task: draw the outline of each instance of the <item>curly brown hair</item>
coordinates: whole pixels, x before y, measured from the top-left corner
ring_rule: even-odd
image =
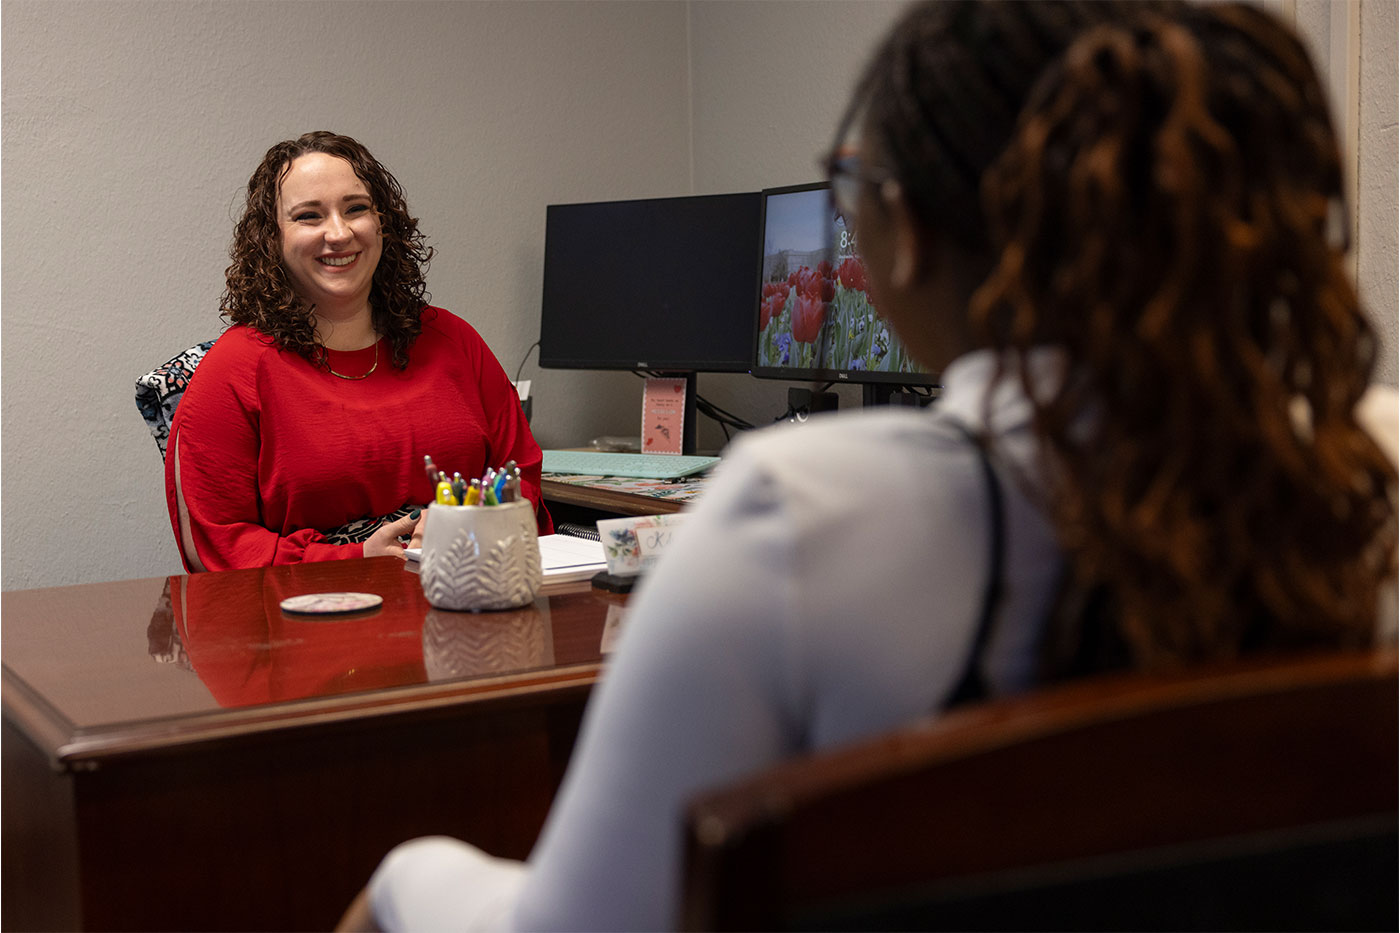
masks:
[[[1234,3],[1185,8],[1132,25],[1092,29],[1046,72],[1028,101],[1011,144],[984,177],[981,189],[998,264],[971,304],[972,323],[1003,356],[1003,377],[1018,378],[1032,400],[1049,506],[1072,569],[1073,593],[1106,592],[1113,626],[1134,663],[1143,666],[1226,657],[1260,649],[1369,644],[1374,638],[1380,586],[1396,569],[1395,469],[1354,416],[1374,369],[1377,342],[1344,269],[1345,242],[1334,231],[1343,202],[1341,164],[1323,90],[1301,41],[1271,15]],[[1044,344],[1062,348],[1069,364],[1053,386],[1031,376],[1025,351]]]
[[[272,145],[249,181],[245,211],[236,226],[230,254],[233,261],[226,271],[226,289],[220,304],[221,316],[233,324],[245,324],[263,333],[281,349],[293,351],[316,365],[328,368],[325,351],[316,337],[314,307],[296,295],[283,263],[276,206],[281,184],[296,157],[316,151],[345,159],[368,189],[379,218],[382,253],[372,279],[370,302],[375,330],[390,341],[393,365],[402,370],[408,363],[409,350],[421,331],[421,313],[428,300],[424,275],[433,253],[410,213],[401,187],[391,173],[356,139],[324,131],[316,131]]]

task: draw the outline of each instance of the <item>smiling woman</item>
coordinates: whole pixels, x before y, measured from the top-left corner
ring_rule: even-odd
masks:
[[[375,341],[369,295],[381,252],[380,224],[370,194],[346,160],[325,153],[313,152],[298,157],[287,169],[277,201],[283,263],[295,291],[311,306],[316,319],[317,336],[324,347],[352,351]]]
[[[464,319],[428,305],[423,274],[431,256],[397,181],[359,142],[330,132],[316,132],[272,146],[249,182],[246,210],[236,227],[221,310],[231,326],[202,360],[174,417],[166,465],[167,502],[175,535],[188,570],[219,570],[281,563],[403,554],[400,538],[417,532],[418,508],[434,497],[422,464],[425,455],[468,477],[513,459],[522,471],[522,493],[535,504],[541,531],[553,527],[539,497],[540,449],[533,439],[507,375],[477,332]],[[363,537],[330,534],[351,522],[367,530]]]

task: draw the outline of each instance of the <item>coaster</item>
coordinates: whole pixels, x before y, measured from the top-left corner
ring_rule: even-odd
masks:
[[[347,592],[334,592],[330,593],[309,594],[286,598],[279,605],[284,612],[302,614],[334,614],[355,612],[375,608],[382,604],[383,597],[375,594]]]

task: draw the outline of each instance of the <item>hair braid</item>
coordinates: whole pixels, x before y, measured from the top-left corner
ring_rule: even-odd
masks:
[[[1373,368],[1376,342],[1343,270],[1341,249],[1326,240],[1329,212],[1341,201],[1340,160],[1321,88],[1299,41],[1267,15],[1239,4],[1198,7],[1135,29],[1100,27],[1075,44],[1033,93],[1013,142],[985,179],[985,201],[1000,253],[998,265],[973,302],[973,322],[994,346],[1020,351],[1046,342],[1063,348],[1069,363],[1056,385],[1033,381],[1022,352],[1018,374],[1030,397],[1050,479],[1049,500],[1080,591],[1107,589],[1122,637],[1141,665],[1226,656],[1257,647],[1368,642],[1374,629],[1378,586],[1395,564],[1394,468],[1355,421],[1354,409]]]

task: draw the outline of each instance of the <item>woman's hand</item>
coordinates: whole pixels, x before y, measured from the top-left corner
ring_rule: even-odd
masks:
[[[393,556],[402,559],[406,558],[405,550],[399,542],[399,537],[412,533],[415,539],[421,544],[421,528],[424,517],[420,510],[416,509],[410,514],[392,522],[386,522],[380,525],[363,544],[364,557]]]
[[[426,510],[424,510],[418,520],[413,529],[408,546],[411,548],[421,548],[422,544],[423,534],[427,517]]]

